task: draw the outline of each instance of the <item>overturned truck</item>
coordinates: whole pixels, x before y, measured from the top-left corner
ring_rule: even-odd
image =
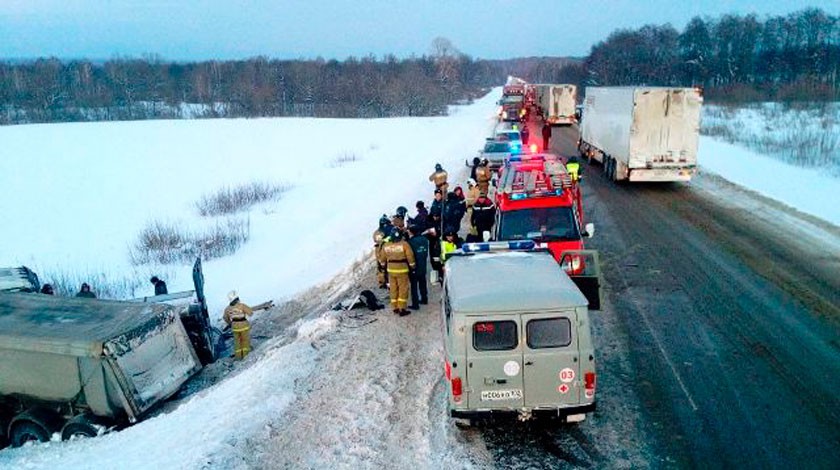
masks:
[[[63,440],[78,436],[95,436],[112,427],[121,427],[142,418],[155,405],[177,392],[183,384],[202,367],[175,307],[166,304],[125,302],[54,297],[45,295],[0,293],[0,445],[19,446],[29,441],[48,441],[53,433],[60,432]]]

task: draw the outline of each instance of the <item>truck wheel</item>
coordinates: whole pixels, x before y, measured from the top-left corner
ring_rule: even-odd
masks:
[[[459,429],[466,430],[466,429],[470,429],[474,426],[473,420],[466,418],[453,418],[455,426]]]
[[[19,447],[29,442],[47,442],[50,438],[50,434],[48,430],[36,422],[26,420],[22,420],[15,423],[12,428],[10,434],[10,442],[13,447]]]
[[[99,422],[96,418],[86,414],[82,414],[74,417],[63,426],[61,433],[62,440],[68,440],[80,438],[97,437],[104,429],[104,424]]]

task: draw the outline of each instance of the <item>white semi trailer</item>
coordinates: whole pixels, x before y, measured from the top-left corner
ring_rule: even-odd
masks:
[[[587,87],[579,145],[581,155],[601,162],[607,176],[614,181],[637,181],[656,182],[689,181],[696,171],[702,99],[702,90],[695,88],[645,87]]]
[[[542,111],[545,120],[553,125],[571,125],[577,123],[576,113],[577,97],[577,86],[570,84],[534,84],[537,103]]]

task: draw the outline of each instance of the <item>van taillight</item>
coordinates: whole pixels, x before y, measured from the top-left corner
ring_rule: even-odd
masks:
[[[454,401],[459,402],[461,401],[462,389],[462,382],[460,377],[455,377],[451,379],[451,385]]]
[[[593,398],[595,393],[596,381],[596,376],[595,372],[589,371],[585,373],[584,378],[585,394],[586,398]]]

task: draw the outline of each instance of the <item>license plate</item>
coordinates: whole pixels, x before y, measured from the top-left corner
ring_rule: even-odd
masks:
[[[481,391],[481,401],[493,401],[506,400],[523,399],[522,390],[515,389],[517,390],[503,390]]]

